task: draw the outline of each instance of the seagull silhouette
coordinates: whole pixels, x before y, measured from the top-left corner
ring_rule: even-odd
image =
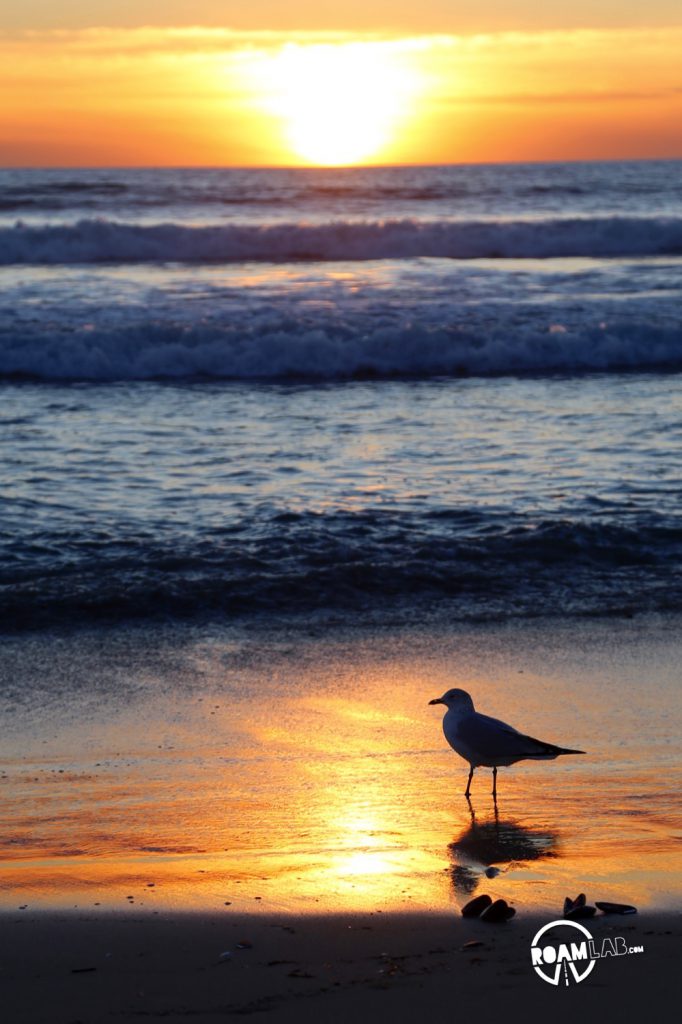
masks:
[[[561,755],[586,753],[584,751],[565,748],[541,741],[521,733],[506,723],[475,711],[471,696],[464,690],[455,688],[447,691],[442,697],[431,700],[430,705],[444,704],[447,709],[443,719],[443,732],[450,746],[471,766],[464,796],[469,797],[471,783],[475,768],[483,766],[493,768],[493,797],[497,796],[497,767],[508,766],[524,759],[551,760]]]

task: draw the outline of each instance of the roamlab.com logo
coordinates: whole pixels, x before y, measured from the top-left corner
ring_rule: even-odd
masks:
[[[533,938],[531,946],[531,957],[534,970],[547,983],[558,987],[562,980],[567,986],[572,982],[579,983],[589,976],[598,960],[635,953],[643,953],[643,946],[629,946],[622,936],[604,937],[599,945],[586,927],[573,921],[555,920],[542,927]],[[566,931],[573,928],[573,932]]]

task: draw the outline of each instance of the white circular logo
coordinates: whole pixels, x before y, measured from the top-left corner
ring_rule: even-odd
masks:
[[[560,920],[549,923],[541,928],[534,937],[531,944],[531,957],[534,970],[545,981],[555,986],[559,986],[562,976],[567,986],[572,980],[578,983],[588,977],[595,965],[593,938],[587,928],[573,921]],[[575,929],[581,935],[577,942],[566,937],[566,929]],[[563,934],[552,934],[551,929],[562,929]]]

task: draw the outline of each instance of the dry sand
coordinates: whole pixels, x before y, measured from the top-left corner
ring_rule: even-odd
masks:
[[[91,1024],[141,1020],[209,1024],[251,1014],[282,1022],[367,1022],[385,1018],[393,1022],[496,1021],[501,1014],[507,1022],[545,1019],[550,1014],[554,1022],[639,1021],[646,1012],[658,1018],[674,1004],[678,981],[680,917],[648,913],[625,917],[599,917],[585,923],[600,944],[603,936],[624,936],[628,945],[642,945],[645,952],[598,961],[590,976],[578,985],[554,987],[542,981],[531,968],[529,943],[546,919],[522,915],[505,925],[488,925],[454,915],[368,914],[285,917],[189,914],[32,913],[29,909],[0,915],[0,985],[2,992],[2,1020],[10,1024]]]

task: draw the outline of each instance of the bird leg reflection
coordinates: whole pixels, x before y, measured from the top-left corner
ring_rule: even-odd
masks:
[[[494,814],[478,820],[472,802],[467,799],[471,819],[469,826],[460,833],[448,847],[450,858],[453,863],[451,869],[452,883],[456,892],[462,895],[473,893],[485,875],[486,869],[492,866],[499,866],[503,871],[513,864],[521,864],[558,856],[558,834],[538,828],[528,827],[513,819],[500,819],[496,801],[494,805]]]

